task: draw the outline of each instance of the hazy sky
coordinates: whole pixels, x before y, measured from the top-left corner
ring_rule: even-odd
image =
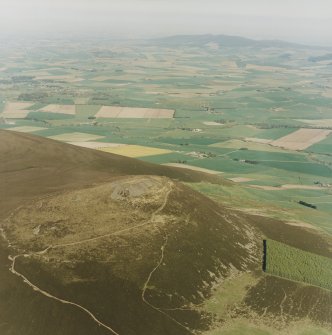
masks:
[[[102,32],[113,37],[149,37],[179,34],[228,34],[239,35],[254,38],[281,39],[299,42],[332,46],[332,0],[0,0],[0,34],[21,33],[70,33]]]

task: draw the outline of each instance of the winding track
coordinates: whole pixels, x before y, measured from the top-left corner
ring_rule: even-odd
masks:
[[[22,256],[22,255],[18,255],[14,257],[9,256],[12,261],[11,268],[10,266],[10,271],[17,276],[23,279],[24,282],[34,290],[42,294],[47,297],[55,300],[61,303],[71,305],[76,307],[80,309],[89,315],[98,325],[103,327],[115,335],[120,335],[120,334],[110,327],[98,319],[96,317],[93,313],[84,307],[80,305],[73,302],[69,301],[56,297],[45,291],[41,289],[32,283],[23,275],[15,270],[15,262],[17,258]],[[23,256],[27,257],[28,256],[24,255]]]
[[[110,332],[115,335],[121,335],[110,326],[101,321],[88,309],[78,304],[55,296],[41,289],[35,285],[26,277],[15,269],[16,260],[20,257],[30,257],[34,255],[41,255],[46,253],[52,249],[87,243],[100,239],[123,233],[131,230],[145,226],[155,221],[156,215],[164,209],[167,204],[169,196],[172,190],[172,185],[168,182],[167,191],[164,200],[160,207],[153,212],[149,220],[147,220],[143,223],[129,228],[122,229],[118,231],[103,235],[75,242],[61,244],[50,246],[43,250],[37,252],[15,255],[17,256],[9,256],[8,259],[12,262],[9,270],[15,275],[21,278],[26,285],[30,286],[35,291],[49,298],[64,304],[75,306],[90,316],[93,321]],[[150,273],[144,285],[142,293],[142,300],[153,309],[159,312],[183,328],[184,328],[192,334],[189,328],[183,325],[166,313],[148,302],[145,297],[145,292],[153,274],[159,267],[162,263],[164,256],[164,250],[167,243],[168,236],[166,236],[165,241],[161,248],[161,257],[158,263]],[[1,234],[10,247],[11,245],[2,228],[0,228]]]
[[[191,330],[187,327],[179,322],[161,309],[153,305],[146,299],[145,295],[150,281],[154,273],[156,272],[163,262],[164,258],[164,253],[168,240],[168,235],[166,235],[164,244],[161,247],[161,256],[157,264],[152,270],[149,275],[144,285],[142,293],[142,298],[143,302],[152,308],[165,316],[177,324],[181,327],[185,329],[191,334],[193,334]]]

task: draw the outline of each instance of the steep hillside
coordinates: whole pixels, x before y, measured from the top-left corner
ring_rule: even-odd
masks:
[[[156,165],[121,156],[94,150],[73,146],[52,140],[28,134],[0,130],[0,190],[6,190],[5,194],[1,194],[0,203],[0,218],[18,205],[20,198],[23,202],[24,199],[70,188],[77,188],[108,180],[116,176],[136,174],[135,175],[145,174],[165,176],[175,179],[192,182],[204,180],[216,183],[224,182],[220,178],[203,173]]]
[[[1,189],[0,226],[3,237],[0,242],[0,333],[5,335],[74,334],[176,335],[208,332],[214,327],[223,327],[229,318],[260,318],[262,323],[283,321],[282,326],[303,316],[316,324],[329,328],[331,312],[329,308],[332,296],[329,291],[265,275],[261,272],[262,240],[267,235],[277,240],[286,236],[310,237],[315,244],[323,241],[320,235],[309,230],[286,231],[288,226],[275,220],[252,216],[229,209],[184,185],[179,181],[205,181],[224,183],[220,178],[190,171],[158,166],[123,157],[68,145],[34,136],[2,131],[0,135],[0,185]],[[242,288],[243,294],[223,311],[219,306],[216,311],[209,307],[216,295],[224,292],[224,284],[229,283],[239,289],[237,279],[249,275],[251,280],[245,280]],[[320,243],[320,253],[330,256],[329,243]]]

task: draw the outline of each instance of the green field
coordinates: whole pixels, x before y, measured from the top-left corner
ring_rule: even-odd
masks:
[[[329,190],[301,190],[295,189],[291,190],[273,191],[248,187],[249,182],[242,185],[234,184],[224,185],[215,185],[207,183],[201,183],[189,184],[189,186],[205,194],[228,207],[234,208],[249,213],[258,213],[261,215],[292,222],[296,222],[308,224],[323,230],[329,234],[332,234],[331,219],[331,210],[332,196]],[[315,210],[304,207],[298,204],[299,199],[300,200],[316,204],[319,210]],[[259,175],[248,174],[249,177],[259,177]],[[271,184],[275,177],[267,176],[265,178],[271,178]],[[223,176],[226,177],[231,174],[224,173]],[[241,207],[239,207],[238,203],[241,203]],[[251,181],[252,184],[256,181]]]
[[[296,162],[300,163],[303,162],[307,162],[307,158],[305,154],[295,154],[279,152],[268,152],[264,151],[246,150],[239,150],[235,152],[228,155],[230,158],[234,158],[252,160],[265,162],[268,161],[281,162]]]
[[[307,149],[307,151],[317,153],[332,155],[332,138],[331,133],[327,138],[322,141],[318,143],[313,145]]]
[[[261,162],[261,164],[267,166],[288,171],[297,172],[300,174],[309,174],[314,175],[320,177],[320,176],[325,177],[332,177],[332,169],[329,167],[321,164],[317,164],[308,162],[292,162],[272,161],[263,161],[265,162]]]
[[[289,246],[283,243],[272,240],[266,240],[266,273],[293,280],[321,287],[332,291],[332,260],[326,257],[321,256],[295,248]]]

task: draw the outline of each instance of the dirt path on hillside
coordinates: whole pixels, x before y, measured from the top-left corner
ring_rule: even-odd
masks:
[[[17,276],[23,279],[23,282],[27,284],[29,286],[35,291],[40,293],[47,297],[55,300],[59,302],[64,304],[68,304],[76,307],[80,309],[89,315],[98,325],[103,327],[115,335],[120,335],[120,334],[110,327],[98,319],[96,317],[93,313],[84,307],[80,305],[70,301],[59,298],[41,289],[29,281],[24,275],[20,273],[15,270],[15,263],[17,258],[20,257],[28,257],[31,255],[27,254],[23,254],[25,255],[18,255],[14,257],[9,256],[9,260],[13,261],[12,262],[10,269],[11,272]]]
[[[168,235],[165,235],[165,240],[163,244],[160,249],[161,251],[161,255],[159,260],[157,264],[152,270],[149,274],[142,291],[142,301],[153,309],[162,314],[177,324],[181,327],[187,330],[190,334],[194,334],[189,328],[179,322],[164,311],[161,309],[155,306],[148,301],[145,296],[150,282],[153,275],[158,269],[162,264],[164,259],[165,248],[166,248],[168,240]]]
[[[83,306],[71,301],[66,300],[55,296],[46,291],[43,290],[34,284],[25,276],[15,269],[16,261],[19,257],[30,257],[36,255],[41,255],[46,253],[52,249],[87,243],[118,234],[142,227],[152,223],[156,221],[156,215],[162,211],[166,207],[170,193],[172,192],[172,183],[168,182],[167,185],[167,190],[163,202],[151,215],[150,219],[141,224],[128,228],[122,229],[118,231],[84,240],[75,242],[50,246],[43,250],[36,252],[20,254],[15,256],[10,256],[7,258],[11,261],[11,265],[9,269],[13,274],[21,278],[23,282],[33,289],[35,291],[49,298],[64,304],[75,306],[87,314],[99,326],[103,327],[111,333],[115,335],[121,335],[111,327],[100,320],[89,310]],[[161,259],[156,266],[151,272],[144,286],[142,297],[143,301],[152,308],[158,311],[182,327],[188,330],[188,329],[166,313],[153,306],[153,305],[146,301],[145,294],[146,289],[153,274],[161,264],[164,256],[164,249],[167,242],[167,237],[165,243],[161,248],[162,252]],[[1,236],[5,239],[9,246],[11,246],[11,242],[7,238],[3,229],[0,227]]]

